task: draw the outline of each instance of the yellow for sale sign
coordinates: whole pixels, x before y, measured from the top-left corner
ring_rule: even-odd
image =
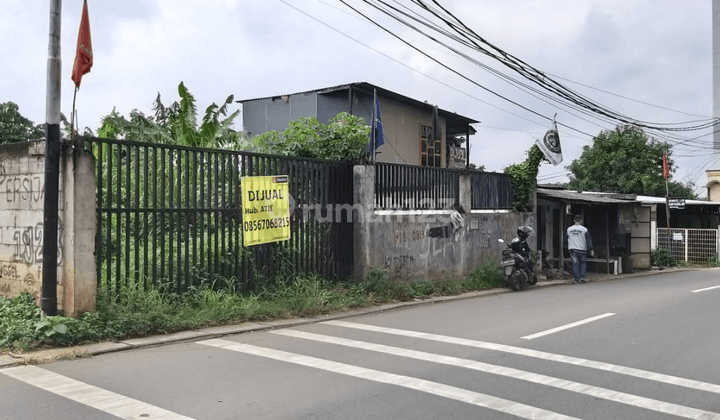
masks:
[[[241,183],[243,212],[243,237],[245,246],[281,241],[290,239],[290,201],[287,175],[275,176],[242,177]]]

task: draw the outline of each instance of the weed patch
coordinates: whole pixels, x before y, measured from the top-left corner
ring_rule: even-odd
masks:
[[[182,293],[172,291],[170,284],[153,286],[146,283],[129,281],[117,287],[101,286],[98,291],[97,311],[86,313],[78,318],[66,318],[59,316],[41,317],[41,311],[28,293],[15,298],[0,298],[0,350],[26,351],[46,345],[67,346],[103,340],[116,340],[225,324],[317,315],[394,301],[405,301],[443,295],[451,295],[473,290],[481,290],[504,286],[504,278],[499,266],[492,262],[486,262],[464,279],[445,279],[440,281],[420,280],[410,282],[388,280],[385,271],[379,268],[370,269],[364,282],[332,282],[318,275],[286,273],[258,283],[253,291],[243,293],[236,279],[222,279],[215,282],[207,281]]]

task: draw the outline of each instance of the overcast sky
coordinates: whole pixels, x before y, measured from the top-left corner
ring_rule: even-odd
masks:
[[[362,0],[346,0],[380,23],[475,82],[536,112],[540,117],[498,97],[429,60],[365,20],[337,0],[88,0],[94,59],[91,73],[84,76],[77,100],[79,125],[97,130],[101,118],[115,109],[126,116],[134,108],[149,114],[158,91],[167,105],[177,99],[177,86],[182,80],[197,99],[200,110],[233,94],[237,100],[279,95],[354,82],[365,81],[480,121],[471,140],[471,162],[499,172],[508,165],[524,161],[526,150],[551,127],[546,118],[557,114],[560,130],[564,161],[558,167],[543,163],[539,182],[566,182],[566,168],[602,129],[612,129],[615,125],[554,104],[544,103],[367,7]],[[481,37],[595,101],[634,119],[665,123],[680,123],[712,117],[712,25],[710,0],[439,0]],[[38,124],[45,121],[46,66],[48,50],[49,0],[3,0],[3,12],[0,16],[0,102],[11,101],[19,104],[21,113]],[[693,141],[672,147],[677,167],[674,180],[695,183],[703,196],[707,170],[713,165],[710,130],[680,133]],[[70,116],[73,92],[71,74],[83,1],[65,0],[62,6],[62,112]],[[499,69],[491,59],[476,53],[473,58]]]

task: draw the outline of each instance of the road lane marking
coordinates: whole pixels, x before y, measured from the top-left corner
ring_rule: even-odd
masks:
[[[525,381],[604,399],[666,414],[693,419],[720,419],[720,414],[705,411],[689,407],[661,401],[590,385],[507,367],[495,365],[477,361],[401,348],[361,341],[286,329],[269,331],[273,334],[360,349],[435,363],[474,370]]]
[[[456,387],[417,378],[380,371],[288,352],[220,339],[211,339],[197,342],[201,344],[237,352],[296,364],[385,384],[393,385],[440,396],[528,419],[566,420],[577,419],[572,417],[516,402]]]
[[[522,337],[520,338],[529,340],[532,339],[548,335],[578,326],[582,325],[611,316],[615,315],[615,313],[608,313],[593,317],[555,328],[534,334]]]
[[[708,287],[706,288],[695,290],[692,291],[692,293],[696,293],[720,288],[720,284],[719,286]]]
[[[354,323],[343,321],[324,321],[323,324],[383,333],[446,343],[503,352],[529,357],[586,367],[625,375],[687,388],[720,394],[720,385],[653,372],[601,362],[518,347],[447,336],[434,334]]]
[[[192,420],[192,418],[181,415],[98,387],[81,382],[35,366],[20,366],[1,370],[0,373],[33,386],[124,419],[177,420]]]

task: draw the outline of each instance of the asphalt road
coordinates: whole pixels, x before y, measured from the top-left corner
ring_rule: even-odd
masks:
[[[416,307],[339,320],[107,354],[91,358],[0,370],[0,419],[160,419],[181,418],[204,419],[568,419],[720,419],[720,270],[699,270],[586,284],[543,288]]]

